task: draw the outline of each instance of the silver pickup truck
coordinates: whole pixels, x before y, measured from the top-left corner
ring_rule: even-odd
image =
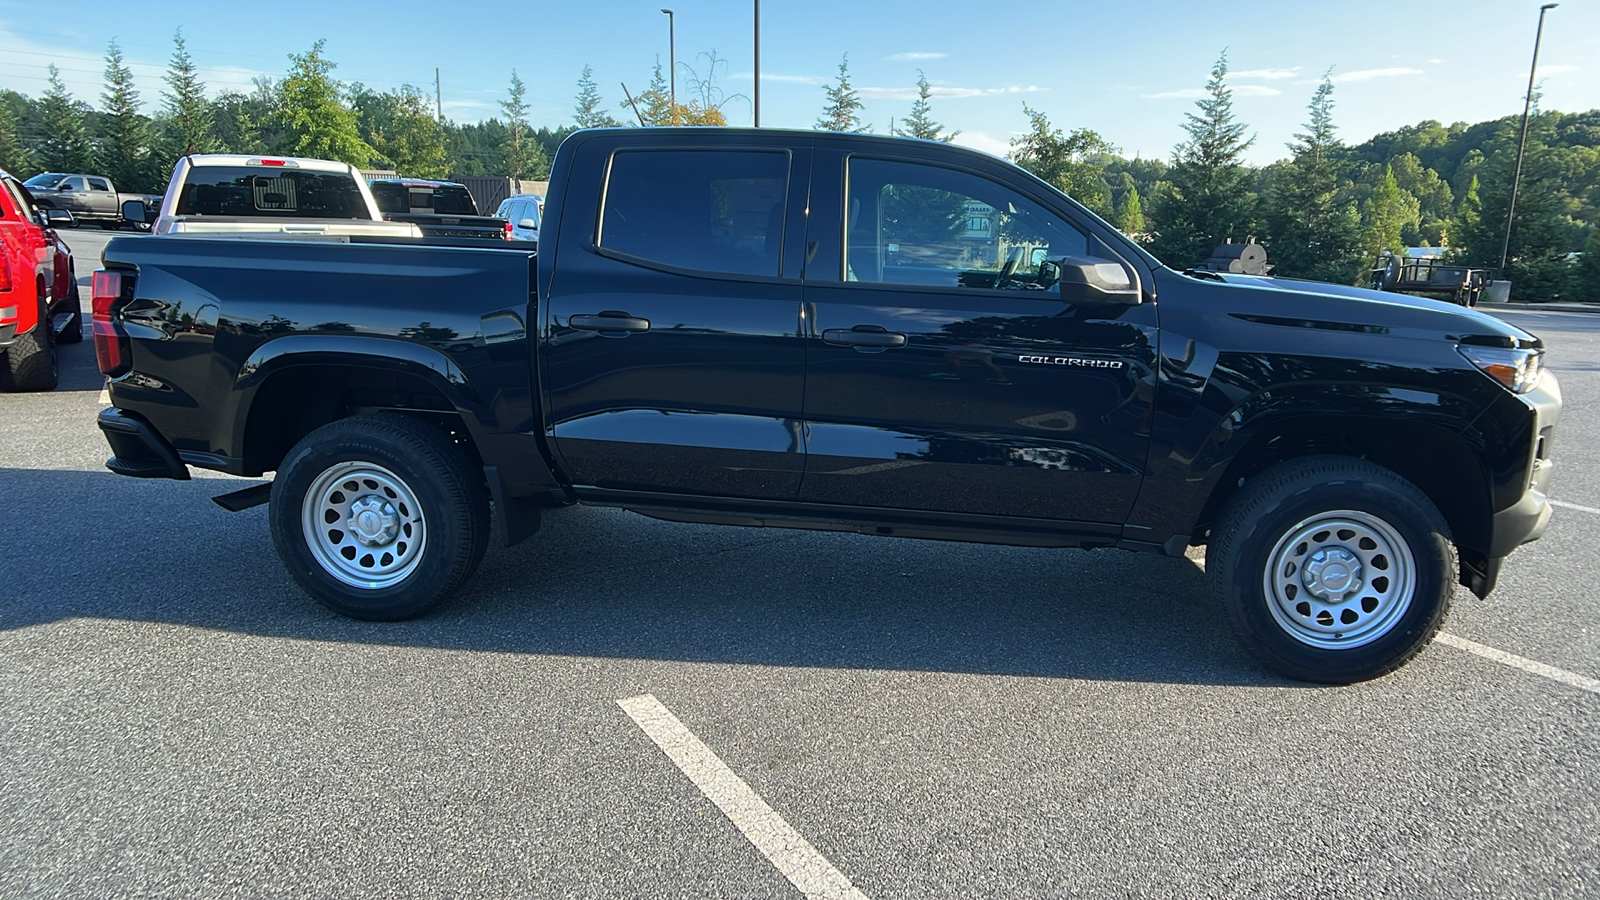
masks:
[[[154,234],[254,235],[422,237],[416,224],[384,221],[361,173],[350,164],[320,159],[217,154],[183,156],[176,165],[152,228]],[[150,211],[140,202],[123,203],[122,216],[133,221],[147,220]]]

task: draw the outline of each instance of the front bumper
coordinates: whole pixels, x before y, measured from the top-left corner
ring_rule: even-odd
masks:
[[[1526,464],[1518,475],[1523,481],[1523,490],[1513,503],[1494,514],[1488,556],[1493,559],[1503,558],[1519,546],[1539,538],[1545,531],[1551,515],[1548,488],[1553,469],[1552,448],[1562,403],[1559,385],[1554,375],[1546,371],[1536,389],[1516,399],[1527,405],[1531,418],[1527,433],[1532,445]]]

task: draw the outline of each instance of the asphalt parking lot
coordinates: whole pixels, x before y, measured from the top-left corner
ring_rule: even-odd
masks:
[[[363,624],[326,613],[298,591],[273,554],[263,508],[229,515],[208,498],[251,482],[217,476],[180,483],[117,478],[102,468],[107,448],[94,423],[102,392],[90,344],[63,347],[63,387],[50,395],[0,395],[0,786],[0,897],[875,897],[1589,897],[1600,886],[1600,315],[1518,311],[1501,315],[1545,338],[1565,396],[1553,495],[1562,503],[1546,537],[1514,554],[1489,601],[1460,592],[1443,640],[1393,676],[1343,689],[1294,684],[1271,675],[1240,652],[1204,588],[1202,561],[667,524],[612,510],[565,510],[522,548],[493,548],[463,596],[418,622]],[[104,236],[69,232],[85,284]]]

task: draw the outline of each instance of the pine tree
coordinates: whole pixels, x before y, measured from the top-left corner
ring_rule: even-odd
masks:
[[[895,129],[895,133],[904,136],[947,142],[952,141],[960,132],[943,133],[944,126],[931,120],[929,99],[931,95],[931,87],[922,70],[918,70],[918,99],[913,103],[911,115],[905,119],[903,127]]]
[[[532,137],[532,130],[527,120],[529,109],[525,99],[526,86],[513,68],[507,100],[501,102],[501,109],[506,118],[510,136],[504,159],[507,176],[515,179],[530,178],[538,179],[548,175],[549,165],[541,147]]]
[[[1385,165],[1385,173],[1378,186],[1362,208],[1365,231],[1363,247],[1368,263],[1374,263],[1386,252],[1397,254],[1403,253],[1405,248],[1402,235],[1406,222],[1414,219],[1417,213],[1417,201],[1399,187],[1392,166]]]
[[[330,76],[336,65],[322,56],[325,39],[318,39],[307,53],[290,56],[292,66],[277,90],[278,106],[273,122],[284,130],[281,149],[292,155],[337,160],[361,167],[369,166],[375,152],[360,136],[358,114],[344,103],[341,97],[341,85]]]
[[[1332,118],[1334,87],[1329,74],[1324,76],[1309,105],[1310,118],[1303,133],[1295,134],[1296,140],[1287,145],[1293,156],[1269,189],[1270,211],[1266,218],[1271,240],[1271,257],[1277,274],[1339,284],[1354,284],[1363,270],[1362,236],[1359,216],[1353,204],[1340,198],[1346,183],[1342,150]]]
[[[205,95],[205,87],[189,54],[180,27],[174,36],[174,49],[168,72],[164,79],[171,90],[162,94],[171,132],[171,152],[176,156],[211,152],[215,149],[214,118],[211,105]]]
[[[17,177],[25,179],[34,173],[32,154],[27,151],[19,141],[16,124],[9,105],[0,98],[0,169],[11,173]]]
[[[1131,175],[1125,172],[1121,176],[1121,194],[1114,209],[1114,221],[1117,228],[1126,235],[1133,236],[1144,234],[1146,223],[1142,208],[1142,201],[1136,185]]]
[[[814,126],[815,130],[852,133],[862,133],[870,131],[871,125],[862,126],[859,114],[864,107],[857,93],[850,84],[848,72],[848,53],[841,60],[836,84],[823,87],[827,98],[827,105],[822,116]]]
[[[105,117],[105,136],[102,168],[120,190],[141,191],[150,189],[154,179],[150,154],[150,130],[148,121],[140,114],[138,94],[133,85],[131,71],[127,66],[118,44],[112,40],[106,57],[105,90],[102,95]]]
[[[576,100],[575,122],[578,128],[607,127],[616,127],[622,124],[601,108],[602,98],[593,76],[592,67],[585,65],[578,83],[579,91]]]
[[[36,163],[45,171],[64,172],[90,172],[96,169],[93,147],[88,137],[85,121],[85,109],[73,99],[62,81],[55,65],[51,63],[48,67],[49,77],[49,88],[39,101],[39,120],[40,138],[38,142]]]
[[[1205,97],[1196,102],[1199,114],[1189,113],[1184,127],[1190,138],[1175,148],[1174,166],[1169,173],[1170,193],[1162,193],[1160,206],[1153,211],[1158,234],[1152,243],[1152,252],[1179,269],[1197,264],[1210,255],[1212,248],[1227,238],[1244,238],[1254,231],[1256,198],[1251,189],[1254,175],[1243,164],[1243,154],[1255,141],[1245,136],[1246,127],[1234,119],[1231,90],[1226,86],[1227,58],[1225,51],[1211,70]]]

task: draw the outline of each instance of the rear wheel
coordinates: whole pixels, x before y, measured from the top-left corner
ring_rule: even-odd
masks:
[[[392,621],[418,616],[454,592],[473,574],[487,546],[490,514],[487,492],[470,456],[441,430],[397,414],[373,414],[341,420],[315,430],[290,451],[273,484],[270,514],[273,539],[281,558],[303,590],[329,608],[357,619]]]
[[[1207,563],[1213,589],[1226,608],[1241,644],[1274,670],[1300,680],[1343,684],[1374,678],[1398,668],[1421,651],[1442,626],[1453,597],[1458,563],[1448,527],[1432,502],[1412,484],[1391,471],[1355,458],[1312,457],[1279,465],[1250,480],[1230,501],[1219,518]]]
[[[39,303],[39,317],[36,326],[27,333],[16,338],[10,347],[4,352],[0,367],[0,389],[22,392],[52,391],[59,381],[57,350],[46,303],[41,299]]]

